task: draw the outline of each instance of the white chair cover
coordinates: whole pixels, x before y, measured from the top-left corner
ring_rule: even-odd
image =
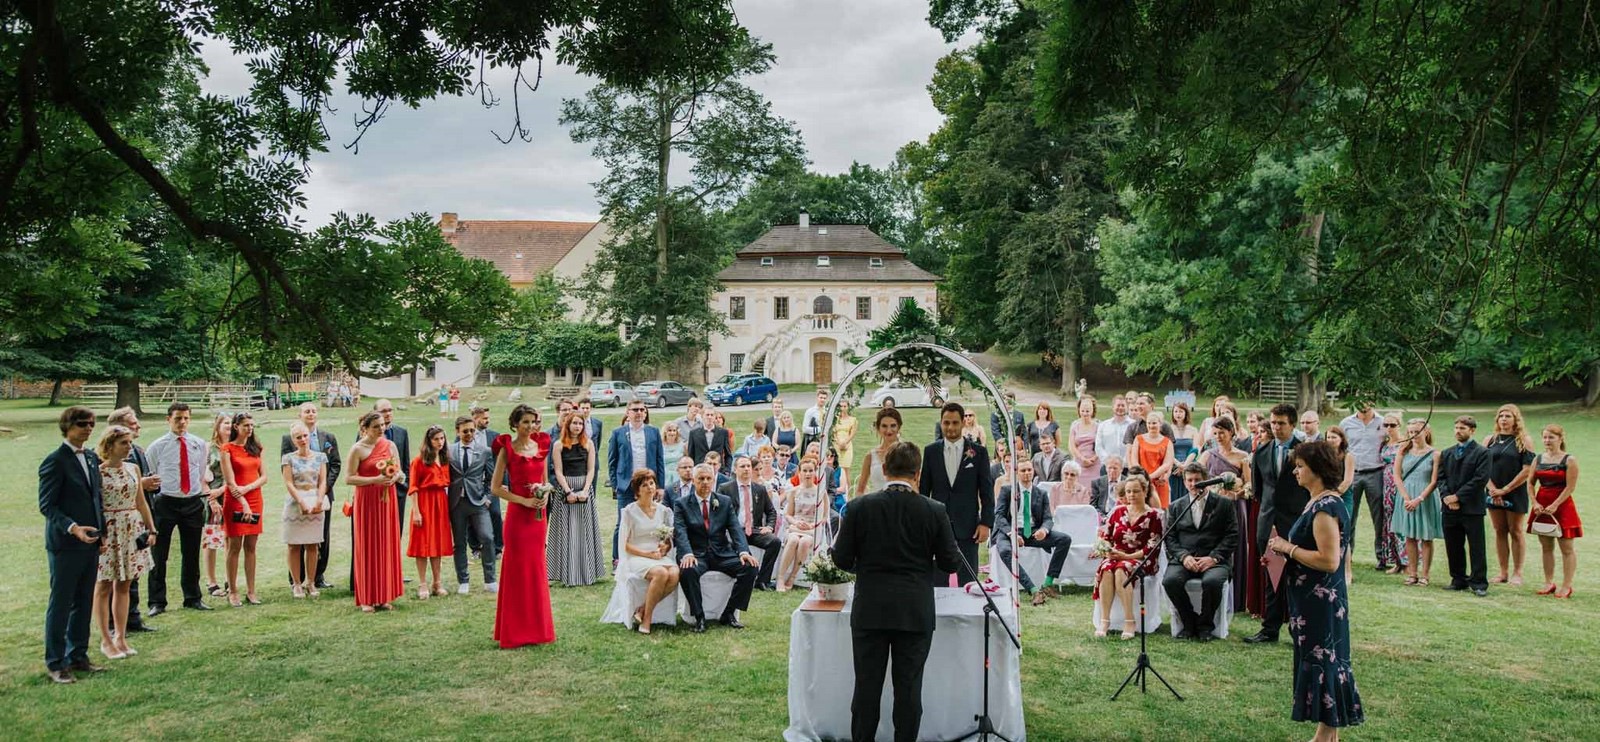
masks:
[[[1100,560],[1089,557],[1098,536],[1101,514],[1091,505],[1063,505],[1054,511],[1054,529],[1067,535],[1073,540],[1059,581],[1072,583],[1082,586],[1093,586]],[[1038,574],[1044,574],[1042,569]],[[1030,576],[1036,573],[1030,571]]]
[[[1224,639],[1229,635],[1229,622],[1233,613],[1232,578],[1223,585],[1221,603],[1218,609],[1218,614],[1212,635]],[[1201,609],[1201,581],[1196,577],[1185,582],[1186,589],[1192,604],[1197,612]],[[1176,637],[1183,629],[1182,619],[1168,603],[1167,610],[1170,614],[1171,634]],[[1157,589],[1161,589],[1158,584]]]
[[[620,623],[631,629],[635,627],[633,619],[634,612],[643,605],[649,582],[642,577],[629,577],[624,579],[617,580],[610,600],[600,620],[601,623]],[[656,606],[652,615],[652,624],[675,625],[677,616],[678,592],[666,596]]]
[[[701,576],[700,583],[704,615],[708,621],[715,621],[724,611],[731,596],[734,583],[734,578],[720,572],[708,572]],[[686,622],[693,622],[688,601],[680,588],[675,595],[679,616]],[[764,550],[758,547],[750,546],[749,551],[758,562],[764,557]]]

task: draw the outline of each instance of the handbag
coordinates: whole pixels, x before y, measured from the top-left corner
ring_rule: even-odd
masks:
[[[1560,538],[1562,531],[1560,524],[1553,515],[1542,513],[1530,520],[1530,531],[1537,536]],[[1542,518],[1549,518],[1549,521],[1540,520]]]
[[[225,549],[226,539],[225,529],[219,512],[213,510],[207,505],[208,516],[202,531],[202,545],[204,549],[215,551],[221,551]]]

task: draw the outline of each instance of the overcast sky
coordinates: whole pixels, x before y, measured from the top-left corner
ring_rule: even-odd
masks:
[[[385,220],[417,212],[457,212],[462,219],[596,220],[599,210],[590,184],[603,176],[602,166],[557,123],[562,99],[581,97],[593,83],[569,69],[547,64],[538,92],[522,96],[522,115],[533,141],[501,144],[491,132],[507,135],[513,121],[508,101],[486,110],[476,98],[441,99],[425,103],[419,111],[397,106],[360,141],[359,154],[342,146],[353,138],[358,102],[343,98],[328,119],[331,151],[313,158],[304,219],[314,227],[326,223],[335,211],[366,212]],[[925,91],[936,61],[952,49],[926,21],[927,0],[735,0],[740,19],[757,36],[772,44],[778,60],[774,70],[749,82],[772,102],[775,113],[798,124],[815,171],[839,173],[857,161],[881,167],[891,163],[898,148],[910,140],[923,139],[941,123]],[[212,72],[207,89],[237,96],[249,87],[242,59],[215,45],[204,50]],[[509,100],[509,75],[502,75],[496,91]]]

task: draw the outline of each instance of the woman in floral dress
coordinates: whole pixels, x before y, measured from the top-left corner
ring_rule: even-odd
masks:
[[[1111,545],[1097,571],[1094,598],[1098,603],[1102,616],[1101,629],[1096,629],[1095,636],[1104,638],[1114,600],[1122,600],[1124,617],[1123,639],[1132,639],[1136,634],[1138,613],[1133,601],[1133,586],[1125,584],[1132,569],[1153,549],[1160,549],[1163,527],[1159,511],[1148,506],[1152,489],[1150,477],[1141,469],[1131,469],[1124,479],[1119,490],[1120,505],[1113,510],[1100,532],[1100,538]],[[1149,560],[1142,573],[1150,576],[1155,573],[1157,560]]]

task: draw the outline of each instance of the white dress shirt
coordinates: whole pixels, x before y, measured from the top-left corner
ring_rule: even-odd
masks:
[[[207,445],[204,440],[186,432],[181,438],[169,432],[156,439],[146,450],[145,454],[152,471],[146,473],[159,475],[161,479],[160,494],[166,497],[184,498],[199,496],[204,493],[204,478],[207,472]],[[182,491],[182,459],[180,446],[187,448],[190,492]]]
[[[628,426],[627,432],[632,458],[633,471],[636,472],[648,468],[647,463],[645,425],[639,425],[638,427]]]

